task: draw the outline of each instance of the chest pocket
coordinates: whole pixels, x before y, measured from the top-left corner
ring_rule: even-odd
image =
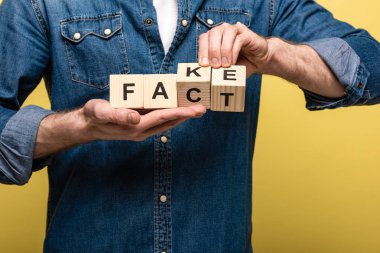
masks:
[[[122,20],[120,14],[108,14],[94,17],[75,17],[67,19],[61,21],[61,34],[64,40],[71,77],[72,81],[101,89],[108,87],[110,74],[125,74],[129,73],[129,68],[126,48],[122,30]]]
[[[198,40],[200,35],[215,27],[224,23],[235,24],[239,22],[249,27],[251,23],[251,15],[248,11],[233,9],[206,8],[198,12],[196,16],[196,38],[197,52],[198,50]]]

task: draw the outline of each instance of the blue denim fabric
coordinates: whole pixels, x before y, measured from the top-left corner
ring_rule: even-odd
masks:
[[[196,62],[198,35],[223,22],[234,23],[240,21],[262,36],[278,36],[295,42],[309,44],[320,54],[346,88],[347,96],[337,100],[325,98],[305,91],[308,109],[318,109],[377,103],[380,99],[380,46],[365,30],[357,30],[346,24],[333,19],[332,15],[313,1],[277,0],[178,0],[178,26],[172,46],[166,56],[160,39],[155,12],[151,0],[131,1],[59,0],[4,0],[0,10],[0,181],[4,183],[25,184],[33,171],[42,168],[48,161],[49,189],[47,233],[44,248],[45,252],[186,252],[251,252],[251,219],[252,161],[259,106],[261,75],[254,75],[247,80],[246,109],[244,113],[209,112],[201,119],[193,119],[169,131],[140,142],[120,141],[97,141],[61,152],[45,160],[33,160],[33,149],[38,125],[43,118],[53,112],[78,107],[93,98],[109,99],[108,79],[110,74],[176,73],[178,62]],[[52,105],[51,111],[34,106],[20,109],[21,105],[44,76]],[[167,144],[159,141],[162,134],[168,137]],[[167,195],[167,202],[159,202],[160,195]],[[185,18],[189,24],[184,28],[180,22]],[[105,36],[104,29],[111,29],[112,33]],[[81,33],[80,39],[75,39],[74,33]],[[150,25],[144,21],[149,18],[154,20]],[[215,23],[209,26],[207,19],[212,19]]]

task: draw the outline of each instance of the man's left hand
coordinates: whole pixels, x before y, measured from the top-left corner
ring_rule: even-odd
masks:
[[[268,40],[251,31],[244,25],[240,23],[233,25],[223,23],[222,25],[218,26],[203,34],[199,38],[199,50],[198,54],[199,64],[203,66],[207,66],[209,65],[214,68],[225,67],[229,67],[232,65],[245,65],[247,68],[247,76],[257,72],[262,73],[262,68],[267,65],[271,57],[271,53]]]

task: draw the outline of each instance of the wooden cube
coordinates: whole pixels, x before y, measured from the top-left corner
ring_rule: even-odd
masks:
[[[210,98],[211,69],[211,67],[202,67],[197,63],[178,63],[177,78],[178,104],[180,107],[185,106],[189,106],[193,105],[200,104],[204,105],[209,110],[211,105]]]
[[[246,66],[240,66],[234,65],[229,68],[212,69],[211,92],[211,110],[216,111],[241,112],[244,112],[245,100],[246,72]]]
[[[143,75],[132,75],[126,74],[128,75],[110,75],[110,103],[112,107],[117,108],[134,108],[136,109],[144,107],[144,100],[143,96],[144,86],[144,82]]]
[[[173,108],[178,106],[177,99],[176,76],[175,74],[150,74],[148,75],[144,75],[144,108],[149,109]]]

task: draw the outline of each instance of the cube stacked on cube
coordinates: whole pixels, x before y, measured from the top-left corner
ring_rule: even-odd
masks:
[[[202,67],[195,63],[178,63],[177,78],[178,100],[178,107],[189,106],[197,104],[202,104],[209,110],[211,105],[210,94],[211,72],[211,67]]]
[[[234,65],[229,68],[224,68],[214,69],[210,67],[202,67],[196,63],[179,63],[177,74],[163,74],[133,75],[129,74],[123,75],[110,75],[110,100],[111,106],[115,108],[148,109],[156,109],[180,107],[201,104],[214,111],[243,112],[245,103],[246,70],[245,66],[240,66]]]

